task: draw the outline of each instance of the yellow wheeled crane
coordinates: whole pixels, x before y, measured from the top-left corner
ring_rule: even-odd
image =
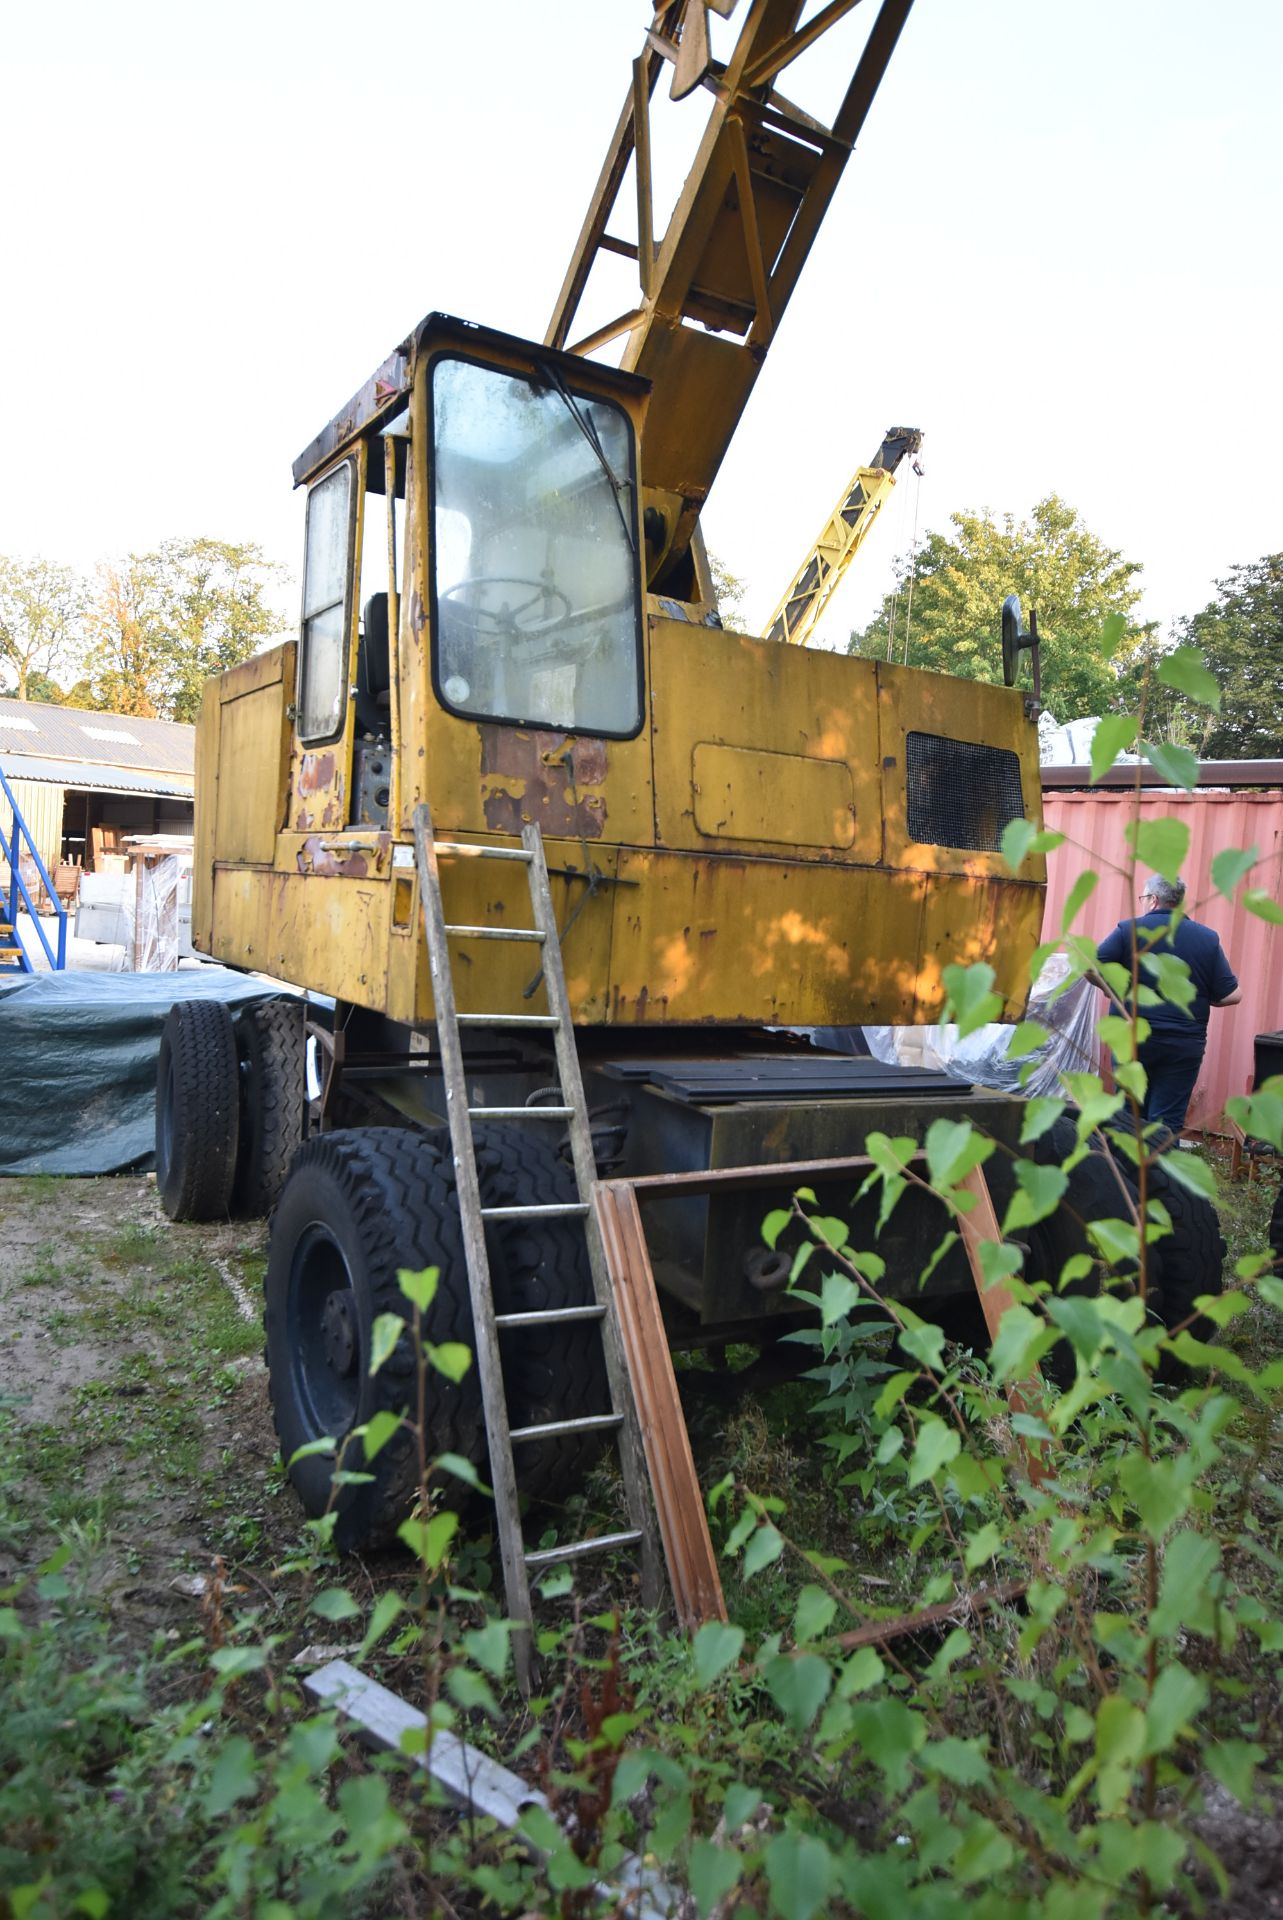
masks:
[[[856,470],[816,541],[764,629],[765,639],[805,646],[894,487],[896,471],[904,459],[916,455],[923,439],[919,429],[889,428],[870,464]]]
[[[802,25],[802,0],[749,0],[730,59],[712,59],[704,0],[667,0],[655,12],[545,340],[529,341],[434,312],[416,326],[294,463],[308,505],[299,636],[208,683],[197,726],[193,941],[200,952],[332,998],[333,1021],[319,1024],[305,1145],[301,1023],[287,1003],[266,1002],[233,1029],[220,1003],[185,1003],[166,1030],[158,1095],[158,1176],[169,1211],[188,1217],[276,1199],[268,1277],[268,1359],[276,1421],[303,1500],[318,1511],[330,1497],[329,1467],[307,1443],[351,1433],[405,1386],[390,1363],[372,1380],[368,1344],[379,1312],[402,1311],[397,1268],[439,1268],[435,1326],[499,1354],[538,1490],[579,1471],[578,1433],[594,1429],[581,1259],[556,1237],[585,1212],[594,1164],[645,1173],[858,1152],[869,1126],[920,1130],[939,1107],[780,1038],[778,1029],[937,1019],[948,961],[989,961],[1009,1016],[1020,1012],[1043,905],[1040,860],[1013,878],[999,854],[1006,823],[1040,810],[1036,721],[1020,691],[841,657],[722,630],[697,535],[702,508],[912,3],[882,0],[835,117],[825,125],[790,102],[776,83],[857,1],[834,0]],[[656,1261],[667,1304],[693,1339],[759,1326],[782,1307],[753,1262],[764,1195],[676,1207]],[[695,163],[661,237],[652,204],[651,107],[661,74],[687,113],[710,103]],[[371,1465],[372,1487],[343,1491],[341,1536],[360,1544],[387,1537],[405,1511],[408,1455],[392,1441]],[[488,1429],[494,1485],[505,1478],[491,1384],[478,1402],[466,1381],[439,1396],[430,1443],[477,1459]],[[607,253],[636,261],[637,297],[611,322],[575,337],[575,317],[597,261]],[[509,1137],[514,1121],[564,1116],[576,1170],[571,1194],[555,1148]],[[635,238],[612,229],[630,161],[636,184]],[[549,875],[540,931],[529,923],[531,860]],[[790,447],[762,487],[763,512],[797,452]],[[465,1235],[472,1292],[460,1292]],[[620,366],[593,357],[618,341]]]

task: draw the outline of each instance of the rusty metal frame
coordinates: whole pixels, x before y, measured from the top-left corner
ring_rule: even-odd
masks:
[[[723,1592],[677,1386],[641,1217],[640,1200],[751,1189],[767,1183],[809,1182],[866,1170],[876,1165],[868,1154],[835,1158],[618,1178],[594,1183],[592,1196],[616,1305],[675,1607],[681,1627],[692,1633],[703,1621],[727,1619]],[[975,1168],[958,1185],[976,1198],[972,1213],[955,1216],[991,1340],[1013,1297],[1003,1280],[986,1285],[979,1249],[984,1240],[1002,1240],[983,1168]],[[1020,1386],[1007,1393],[1013,1411],[1025,1411],[1030,1403]],[[1038,1454],[1025,1448],[1031,1477],[1039,1477]],[[908,1164],[926,1157],[919,1150]]]

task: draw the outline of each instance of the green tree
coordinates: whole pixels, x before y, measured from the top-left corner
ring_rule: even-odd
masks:
[[[187,721],[194,720],[205,679],[252,656],[282,625],[264,596],[275,569],[258,546],[201,539],[166,541],[154,552],[101,567],[89,617],[92,643],[87,664],[87,695],[97,707],[117,712]]]
[[[719,556],[709,550],[707,558],[716,594],[718,610],[723,626],[728,630],[738,632],[746,631],[742,611],[742,603],[747,589],[743,581],[731,573]]]
[[[1009,593],[1018,592],[1026,616],[1036,608],[1042,647],[1043,702],[1061,722],[1118,709],[1132,697],[1139,663],[1151,646],[1152,628],[1133,629],[1128,653],[1112,658],[1100,632],[1107,615],[1131,613],[1141,597],[1136,581],[1142,567],[1106,545],[1086,527],[1077,511],[1053,493],[1036,505],[1027,520],[964,512],[952,514],[952,536],[931,531],[912,560],[901,560],[895,588],[867,629],[851,635],[848,652],[872,658],[907,660],[911,665],[990,682],[1002,680],[1000,606]]]
[[[11,682],[3,691],[15,693],[17,698],[57,702],[62,697],[57,677],[75,664],[82,645],[86,598],[84,584],[71,568],[39,557],[25,560],[0,556],[0,667]]]
[[[1283,555],[1282,551],[1230,569],[1228,578],[1216,582],[1216,595],[1202,611],[1178,623],[1173,634],[1177,643],[1198,645],[1221,688],[1222,703],[1219,715],[1206,708],[1180,707],[1175,718],[1185,720],[1190,745],[1204,758],[1236,759],[1283,757]]]

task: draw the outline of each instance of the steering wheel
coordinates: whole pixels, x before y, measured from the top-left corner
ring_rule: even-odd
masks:
[[[440,594],[440,600],[451,602],[471,625],[476,633],[518,641],[539,639],[552,633],[565,624],[570,615],[572,605],[565,594],[545,581],[519,576],[476,576],[456,583]],[[506,600],[497,608],[470,603],[467,597],[493,588],[526,590],[528,597],[511,606]],[[557,612],[548,611],[552,603],[557,603]]]

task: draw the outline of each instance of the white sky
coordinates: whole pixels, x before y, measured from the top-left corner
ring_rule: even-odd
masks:
[[[255,541],[296,573],[302,521],[289,463],[425,311],[440,309],[541,338],[651,14],[648,0],[185,0],[62,0],[58,6],[1,0],[0,163],[7,184],[0,350],[9,451],[0,485],[0,551],[44,554],[80,565],[181,534]],[[922,531],[964,506],[1022,513],[1053,488],[1079,508],[1094,531],[1144,566],[1145,615],[1166,622],[1200,608],[1229,566],[1283,546],[1279,84],[1283,69],[1283,7],[1260,0],[918,0],[704,516],[708,542],[749,585],[748,618],[763,622],[855,465],[868,459],[890,423],[925,429]],[[906,475],[834,606],[832,640],[870,617],[911,534],[917,483]],[[806,106],[828,106],[847,76],[812,60],[781,84]],[[678,109],[691,140],[707,108],[702,92]],[[852,54],[875,0],[840,29]]]

